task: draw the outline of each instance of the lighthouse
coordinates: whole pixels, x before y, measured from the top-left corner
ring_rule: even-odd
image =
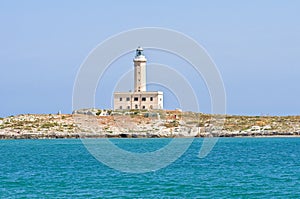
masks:
[[[133,58],[134,66],[134,91],[137,92],[146,92],[146,64],[147,60],[144,55],[143,53],[143,49],[140,47],[139,46],[136,50],[136,54],[134,60]]]
[[[150,110],[153,109],[163,109],[163,92],[159,91],[147,91],[146,86],[147,85],[146,78],[146,64],[147,60],[143,52],[143,48],[139,47],[135,50],[135,55],[133,60],[134,70],[134,76],[133,85],[134,87],[133,92],[119,92],[121,91],[114,92],[114,110],[121,110],[142,109]]]

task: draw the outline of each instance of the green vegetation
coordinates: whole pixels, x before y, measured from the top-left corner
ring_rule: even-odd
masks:
[[[175,120],[173,120],[173,121],[165,123],[164,126],[167,128],[178,127],[179,126],[179,122]]]
[[[41,125],[41,128],[49,128],[53,127],[58,126],[58,123],[54,122],[55,123],[45,123]]]
[[[190,120],[192,121],[187,121],[186,124],[191,125],[198,124],[199,122],[195,120]]]
[[[33,129],[29,126],[25,126],[24,129],[25,130],[31,130]]]
[[[97,110],[99,111],[95,114],[98,116],[100,115],[102,111],[101,110]]]

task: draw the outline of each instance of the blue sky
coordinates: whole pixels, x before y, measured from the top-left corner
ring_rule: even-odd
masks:
[[[110,36],[129,29],[144,27],[159,27],[173,29],[183,33],[193,38],[206,49],[216,64],[223,78],[227,97],[227,113],[232,114],[255,115],[267,114],[274,115],[300,115],[300,109],[300,61],[299,57],[300,51],[300,5],[299,1],[180,1],[176,3],[171,1],[46,1],[0,1],[0,65],[1,69],[0,78],[0,117],[24,113],[55,113],[59,110],[69,114],[72,110],[72,98],[73,84],[80,66],[84,59],[95,46]],[[131,60],[124,57],[123,61],[130,60],[126,65],[132,65]],[[202,112],[209,112],[209,108],[204,107]],[[100,104],[101,106],[109,108],[110,104]],[[170,100],[170,107],[177,102]],[[206,95],[202,99],[209,104]],[[125,65],[119,61],[114,64]],[[157,59],[164,59],[157,54]]]

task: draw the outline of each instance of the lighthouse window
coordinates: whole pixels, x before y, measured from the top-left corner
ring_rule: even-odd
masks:
[[[138,101],[138,97],[134,97],[134,101]]]
[[[146,97],[142,97],[142,101],[146,101]]]

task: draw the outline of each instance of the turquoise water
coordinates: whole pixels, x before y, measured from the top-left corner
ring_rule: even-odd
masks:
[[[197,156],[203,139],[196,139],[186,153],[174,163],[165,168],[154,172],[139,174],[122,173],[105,166],[90,155],[80,140],[65,139],[57,140],[0,140],[0,198],[114,198],[118,197],[125,198],[254,198],[300,198],[300,138],[224,138],[219,140],[215,147],[207,157],[201,160]],[[142,152],[155,150],[168,143],[171,139],[113,139],[114,144],[125,149]]]

